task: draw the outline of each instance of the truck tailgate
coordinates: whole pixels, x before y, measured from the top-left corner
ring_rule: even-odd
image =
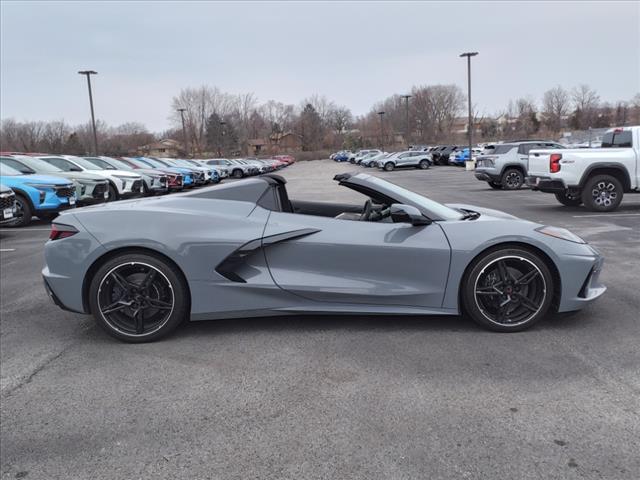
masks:
[[[553,150],[532,150],[529,152],[528,163],[528,176],[542,176],[550,174],[549,159],[551,153],[557,153]]]

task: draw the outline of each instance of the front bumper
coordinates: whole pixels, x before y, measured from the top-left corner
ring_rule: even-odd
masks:
[[[527,176],[525,179],[526,185],[530,187],[533,190],[538,190],[547,193],[561,193],[566,191],[567,189],[563,182],[560,180],[554,180],[548,177],[538,176]]]

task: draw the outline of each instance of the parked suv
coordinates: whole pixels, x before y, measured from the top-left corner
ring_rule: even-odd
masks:
[[[106,202],[108,194],[108,183],[104,178],[90,173],[80,172],[66,172],[38,158],[24,155],[16,155],[9,157],[0,157],[0,163],[7,165],[17,170],[26,175],[31,175],[35,174],[59,177],[74,183],[77,199],[77,205],[82,206]]]
[[[409,167],[413,168],[428,169],[432,163],[431,156],[429,153],[421,151],[406,151],[402,152],[399,152],[386,158],[380,159],[378,162],[378,167],[383,169],[386,171],[391,171],[397,168],[405,168]]]
[[[57,177],[42,175],[26,175],[5,164],[0,163],[0,182],[14,191],[16,203],[16,219],[13,225],[18,226],[28,226],[34,215],[45,220],[49,220],[54,217],[62,210],[75,207],[76,201],[74,184],[67,180]]]
[[[491,155],[483,155],[479,157],[476,164],[475,175],[478,180],[487,182],[491,188],[498,189],[503,188],[509,190],[519,189],[523,186],[525,179],[528,174],[528,159],[529,151],[534,149],[538,150],[543,149],[564,149],[562,145],[552,141],[536,140],[518,141],[500,144],[496,145]]]

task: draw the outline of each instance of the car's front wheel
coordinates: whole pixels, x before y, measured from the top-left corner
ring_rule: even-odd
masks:
[[[386,171],[390,171],[394,170],[395,167],[393,163],[391,162],[387,162],[384,166],[384,170]]]
[[[232,172],[232,176],[235,178],[242,178],[243,176],[243,171],[240,169],[234,169]]]
[[[587,180],[582,192],[582,201],[587,209],[593,211],[606,212],[616,210],[623,198],[623,187],[621,182],[615,177],[605,174],[603,175],[597,175]]]
[[[116,189],[113,185],[110,184],[108,188],[108,195],[107,202],[115,201],[118,200],[118,193]]]
[[[16,209],[15,220],[9,224],[10,226],[17,227],[24,227],[28,226],[31,222],[33,214],[29,201],[21,194],[16,194],[15,200],[16,202]]]
[[[521,248],[502,248],[489,251],[474,260],[464,278],[461,287],[461,296],[464,312],[470,316],[475,322],[488,329],[501,332],[521,331],[530,327],[545,316],[552,303],[554,290],[553,277],[546,263],[537,253]]]
[[[574,207],[582,205],[582,201],[580,193],[571,192],[570,190],[565,192],[559,192],[554,194],[558,202],[566,206],[574,206]]]
[[[430,165],[429,161],[427,160],[422,160],[421,162],[420,160],[419,167],[421,169],[428,169]]]
[[[186,284],[180,272],[166,260],[146,253],[131,253],[118,256],[104,263],[97,271],[91,280],[89,291],[89,303],[91,312],[101,327],[112,336],[126,342],[137,343],[152,341],[165,336],[175,329],[189,314],[189,296]]]

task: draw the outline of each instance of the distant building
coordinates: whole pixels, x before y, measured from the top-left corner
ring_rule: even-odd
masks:
[[[270,149],[273,154],[297,151],[302,150],[302,140],[300,136],[292,132],[286,132],[282,133],[275,133],[269,136]]]
[[[177,157],[185,154],[183,144],[173,139],[164,139],[157,142],[141,146],[137,148],[135,153],[142,156],[165,157]]]
[[[247,145],[247,152],[249,156],[257,156],[262,154],[267,153],[265,146],[267,145],[267,141],[264,139],[257,138],[259,139],[252,139],[248,140]]]

